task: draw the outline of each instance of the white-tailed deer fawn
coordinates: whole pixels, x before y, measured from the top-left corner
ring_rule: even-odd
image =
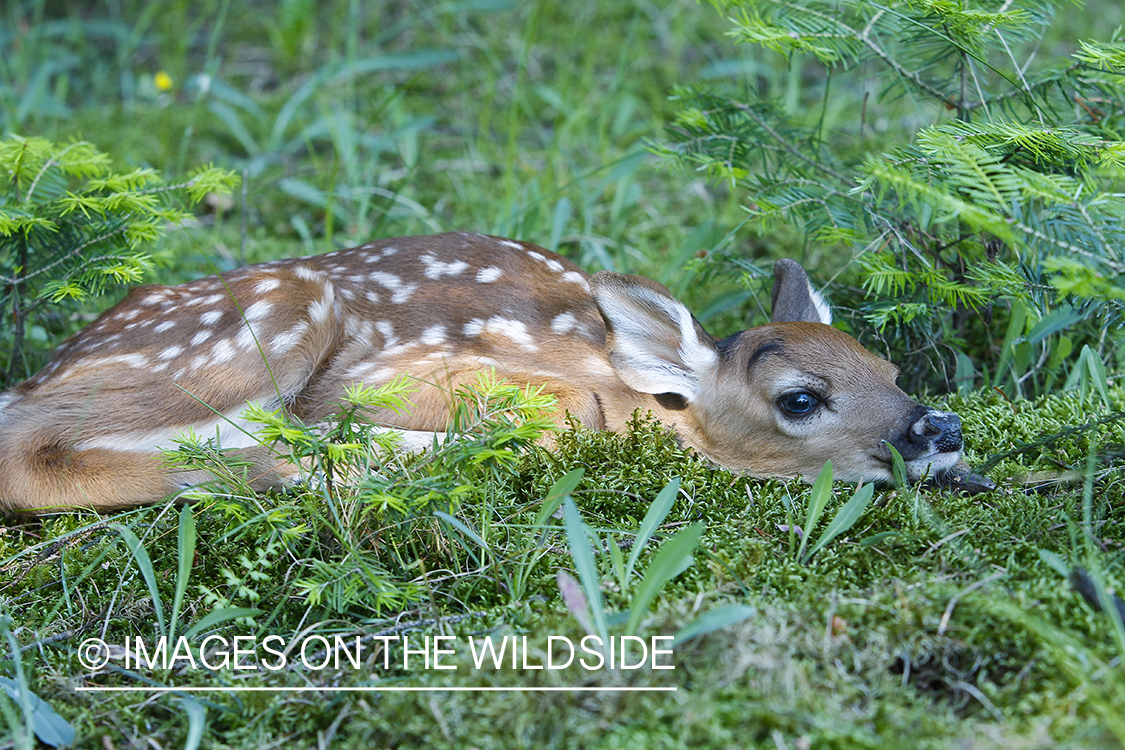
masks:
[[[382,384],[405,372],[427,385],[412,396],[412,411],[372,413],[373,422],[413,431],[443,431],[447,426],[451,391],[486,367],[515,382],[541,386],[586,427],[621,431],[636,410],[648,411],[675,431],[683,443],[725,468],[754,475],[814,477],[831,458],[837,478],[854,481],[889,480],[891,475],[890,443],[903,455],[911,479],[948,473],[958,464],[962,442],[959,417],[921,406],[894,385],[898,369],[829,324],[830,314],[797,262],[780,260],[775,269],[773,322],[717,341],[662,286],[650,281],[603,271],[590,277],[565,259],[535,245],[474,234],[457,233],[386,240],[319,256],[269,262],[174,287],[142,286],[62,345],[42,371],[0,397],[0,509],[33,513],[76,507],[103,511],[153,502],[210,477],[195,473],[170,473],[158,452],[189,427],[202,437],[218,435],[222,447],[242,449],[268,483],[278,481],[276,457],[247,437],[240,415],[248,401],[286,410],[310,424],[328,417],[350,384]]]

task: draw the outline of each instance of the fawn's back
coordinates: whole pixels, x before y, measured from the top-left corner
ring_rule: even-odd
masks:
[[[174,287],[142,286],[61,346],[44,369],[0,398],[0,506],[19,512],[74,506],[104,510],[151,502],[209,477],[196,473],[170,473],[157,456],[188,428],[248,457],[268,487],[292,472],[252,438],[240,413],[251,400],[314,424],[334,411],[347,385],[379,385],[407,373],[419,382],[408,413],[370,413],[373,422],[412,431],[443,431],[448,423],[451,392],[485,368],[518,382],[541,386],[587,427],[621,430],[636,409],[648,410],[706,457],[730,469],[759,475],[812,476],[831,458],[839,478],[866,480],[889,478],[888,441],[903,453],[914,476],[947,471],[957,463],[962,442],[957,416],[923,408],[895,386],[896,369],[826,323],[828,312],[797,264],[783,260],[775,272],[774,323],[716,341],[656,282],[604,272],[591,277],[563,258],[533,245],[472,233],[385,240],[320,256],[268,262]]]

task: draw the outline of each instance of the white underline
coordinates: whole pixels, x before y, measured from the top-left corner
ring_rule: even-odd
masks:
[[[94,686],[76,686],[76,692],[132,692],[155,693],[182,692],[379,692],[642,692],[669,692],[678,690],[678,686],[658,687],[575,687],[461,687],[377,686],[306,686],[284,687],[255,686],[239,687],[230,686],[218,687],[204,687],[198,686],[178,687],[156,686],[150,687],[136,686],[116,687]]]

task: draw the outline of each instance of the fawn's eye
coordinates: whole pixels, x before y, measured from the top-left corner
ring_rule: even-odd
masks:
[[[808,391],[801,390],[788,393],[783,395],[779,400],[779,407],[788,415],[797,417],[806,415],[812,412],[821,402],[817,396]]]

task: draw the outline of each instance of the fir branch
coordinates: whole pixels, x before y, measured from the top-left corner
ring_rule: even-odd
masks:
[[[779,143],[784,151],[801,161],[811,168],[824,174],[828,175],[841,182],[847,182],[847,178],[842,174],[806,155],[788,141],[751,107],[743,103],[734,101],[733,105],[753,120],[775,140]]]

